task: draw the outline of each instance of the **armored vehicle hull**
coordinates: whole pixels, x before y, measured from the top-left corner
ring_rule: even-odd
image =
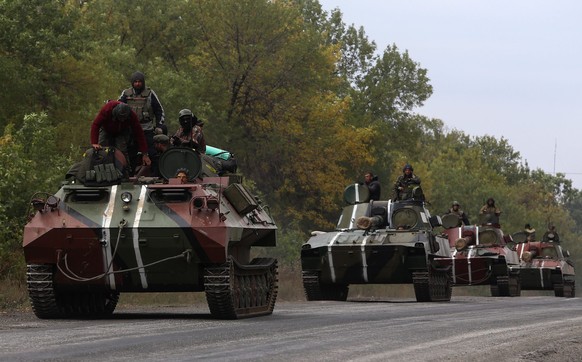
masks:
[[[216,318],[231,319],[272,313],[277,295],[277,261],[271,258],[251,258],[251,246],[274,246],[276,242],[276,225],[266,211],[239,181],[239,176],[219,177],[208,172],[197,153],[189,149],[170,149],[160,160],[161,169],[172,170],[166,181],[157,178],[114,180],[105,176],[99,181],[81,183],[74,177],[65,182],[59,191],[53,195],[44,193],[35,194],[31,203],[36,210],[24,230],[24,255],[28,265],[27,284],[34,313],[40,318],[97,317],[113,313],[121,292],[205,292],[211,314]],[[184,184],[173,178],[176,169],[183,165],[190,170],[190,180]]]
[[[301,255],[303,283],[307,300],[346,300],[350,284],[413,284],[417,301],[450,301],[450,268],[439,268],[432,260],[437,255],[449,255],[447,239],[432,234],[432,229],[436,219],[431,217],[423,202],[410,201],[373,201],[353,204],[345,207],[338,223],[336,230],[331,232],[314,232],[312,237],[302,245]]]
[[[448,237],[451,253],[450,257],[444,258],[436,258],[435,262],[441,267],[451,266],[452,281],[454,286],[490,285],[491,296],[519,296],[521,292],[519,271],[510,268],[519,264],[519,258],[517,252],[511,249],[507,243],[507,238],[498,226],[490,225],[475,226],[471,225],[446,229],[444,232]]]
[[[556,297],[563,297],[570,298],[575,297],[575,270],[572,261],[568,259],[569,253],[563,249],[559,243],[549,242],[527,242],[517,244],[517,250],[522,262],[517,266],[511,268],[519,272],[522,290],[553,290]]]

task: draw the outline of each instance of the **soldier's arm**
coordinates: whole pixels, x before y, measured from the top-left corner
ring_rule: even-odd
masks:
[[[151,104],[153,112],[156,118],[158,124],[163,124],[165,121],[165,115],[164,110],[159,99],[156,94],[152,89],[151,91]]]
[[[120,101],[124,103],[127,103],[127,94],[126,96],[125,91],[124,89],[118,99]]]

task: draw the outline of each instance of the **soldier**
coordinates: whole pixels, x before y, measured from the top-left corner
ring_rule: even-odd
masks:
[[[535,228],[531,227],[532,226],[528,223],[529,224],[525,224],[524,229],[524,233],[526,237],[526,241],[535,241]]]
[[[202,128],[203,122],[198,119],[189,109],[182,109],[179,113],[179,117],[180,127],[174,135],[170,138],[170,143],[175,146],[187,147],[192,148],[201,153],[204,154],[206,150],[206,144]]]
[[[496,207],[494,199],[490,197],[482,207],[479,212],[480,216],[480,223],[485,224],[494,224],[499,225],[499,215],[501,214],[501,210]]]
[[[376,176],[371,172],[367,172],[364,177],[365,177],[365,185],[368,187],[370,200],[378,200],[380,199],[381,189],[381,185],[379,181],[378,182],[378,177]]]
[[[118,101],[108,101],[100,110],[92,124],[90,135],[92,147],[97,151],[103,146],[114,147],[124,153],[125,157],[129,160],[132,155],[129,154],[128,145],[129,139],[133,136],[137,143],[138,149],[142,154],[142,163],[149,166],[151,162],[149,158],[146,140],[138,119],[136,114],[132,111],[128,105]]]
[[[543,234],[542,241],[547,242],[554,242],[558,243],[559,241],[559,236],[554,225],[550,224],[547,231]]]
[[[123,90],[118,101],[128,104],[137,115],[140,123],[144,132],[148,147],[148,153],[151,155],[155,153],[153,138],[155,134],[167,134],[167,128],[164,123],[165,121],[164,110],[155,92],[151,88],[146,87],[145,76],[142,72],[136,71],[131,75],[131,87]],[[130,142],[129,146],[130,152],[136,147],[135,142]],[[133,167],[135,167],[136,159],[129,159]]]
[[[159,169],[159,160],[162,154],[170,147],[169,138],[167,135],[161,134],[157,134],[159,135],[155,135],[153,139],[156,152],[152,157],[152,166],[151,170],[152,176],[157,177],[161,176]]]
[[[493,214],[498,217],[501,213],[500,209],[496,207],[494,199],[490,197],[490,198],[487,199],[486,204],[482,206],[480,210],[480,214]]]
[[[461,208],[460,210],[460,205],[458,201],[453,201],[451,208],[448,211],[448,213],[456,215],[459,219],[460,222],[465,225],[469,225],[470,223],[466,214]]]
[[[394,185],[393,194],[393,200],[404,200],[412,198],[411,188],[418,186],[420,186],[421,181],[419,177],[413,173],[413,168],[410,164],[406,164],[403,168],[403,174],[399,176]]]
[[[176,178],[180,179],[180,182],[183,184],[188,183],[188,176],[189,172],[188,169],[184,168],[179,168],[176,175]]]

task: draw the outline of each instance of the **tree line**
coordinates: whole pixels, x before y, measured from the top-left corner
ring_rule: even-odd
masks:
[[[129,76],[136,70],[146,73],[146,85],[154,89],[163,104],[170,132],[178,128],[177,116],[180,109],[189,108],[203,121],[207,143],[233,152],[248,183],[270,207],[280,229],[278,256],[289,263],[298,260],[300,246],[312,229],[333,229],[343,203],[342,192],[348,184],[360,181],[369,169],[378,175],[383,187],[382,198],[390,197],[390,190],[404,163],[411,163],[421,180],[432,214],[443,214],[456,199],[474,220],[487,197],[494,197],[502,210],[502,228],[509,233],[520,231],[526,222],[542,230],[550,223],[555,224],[562,239],[574,255],[581,254],[579,236],[582,226],[582,195],[562,173],[554,175],[531,169],[506,139],[489,136],[472,136],[458,130],[446,130],[445,121],[422,116],[422,104],[433,94],[428,71],[394,43],[380,50],[363,29],[344,23],[340,9],[325,12],[317,0],[151,0],[144,2],[105,0],[0,0],[0,81],[7,89],[0,101],[0,198],[0,220],[5,226],[0,232],[0,276],[22,277],[21,237],[31,195],[36,191],[56,191],[68,167],[88,148],[90,125],[99,108],[109,99],[116,99],[129,84]]]

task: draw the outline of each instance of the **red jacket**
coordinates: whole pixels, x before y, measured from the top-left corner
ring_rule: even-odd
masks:
[[[100,110],[93,122],[91,128],[91,144],[97,144],[99,137],[99,129],[102,127],[106,134],[115,136],[121,134],[121,132],[131,127],[135,141],[136,141],[140,152],[144,153],[148,153],[148,146],[142,127],[136,114],[132,109],[129,122],[118,122],[113,120],[112,113],[113,108],[122,102],[113,100],[105,104]]]

